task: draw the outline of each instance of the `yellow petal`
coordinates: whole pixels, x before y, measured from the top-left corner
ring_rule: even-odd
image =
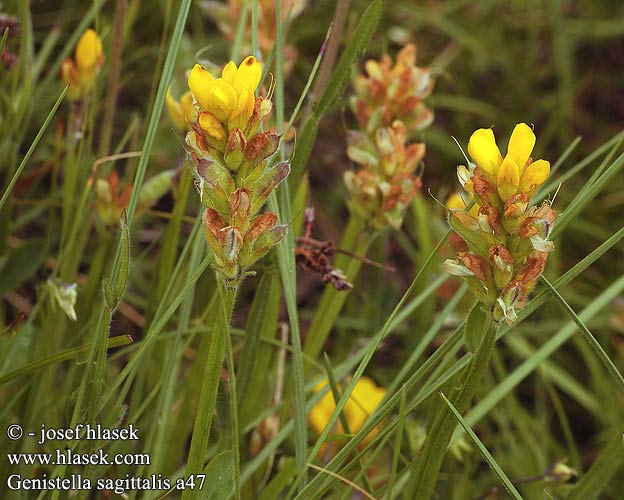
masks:
[[[208,95],[214,79],[201,65],[195,64],[188,78],[188,85],[190,90],[197,101],[202,108],[206,107],[208,100]]]
[[[327,423],[336,406],[332,391],[330,389],[310,411],[307,416],[308,422],[318,436],[319,436],[327,424]],[[327,385],[326,381],[318,383],[313,392],[318,393]],[[338,422],[337,433],[344,433],[342,426]]]
[[[524,171],[521,176],[518,191],[525,193],[529,193],[539,186],[543,184],[548,177],[550,172],[550,165],[548,161],[544,160],[537,160],[529,165]]]
[[[520,123],[515,126],[509,141],[507,154],[513,158],[516,164],[520,169],[524,169],[534,147],[536,140],[536,138],[531,128],[524,123]]]
[[[193,102],[193,97],[191,92],[187,90],[180,98],[180,104],[183,114],[185,118],[188,122],[192,122],[196,121],[196,111]]]
[[[237,94],[239,94],[247,84],[253,91],[255,91],[260,81],[262,74],[262,70],[258,61],[252,56],[247,56],[239,66],[233,84]]]
[[[75,58],[77,67],[81,71],[88,71],[93,69],[98,63],[102,56],[102,44],[100,39],[96,32],[92,29],[87,29],[80,38],[76,47]]]
[[[180,104],[173,96],[171,92],[171,87],[169,87],[166,94],[166,103],[169,115],[174,124],[178,129],[182,130],[186,129],[186,123],[184,113]]]
[[[502,157],[496,143],[492,129],[479,129],[472,134],[468,144],[468,149],[469,153],[478,166],[489,175],[495,176],[502,161]]]
[[[226,64],[222,71],[222,75],[221,77],[225,82],[231,84],[229,85],[234,85],[234,80],[236,76],[237,72],[237,68],[236,64],[231,60],[228,64]]]
[[[362,427],[367,418],[373,413],[385,395],[386,390],[377,386],[374,381],[366,377],[362,377],[356,385],[344,409],[345,416],[349,424],[350,431],[354,433],[358,432]],[[379,430],[376,428],[365,438],[364,443],[370,442]]]
[[[226,139],[227,133],[223,125],[219,119],[209,112],[203,112],[199,115],[198,122],[200,127],[206,134],[215,139],[220,141]]]
[[[255,101],[255,97],[253,91],[250,87],[246,86],[238,97],[236,106],[234,107],[230,116],[230,127],[237,127],[241,129],[245,129],[250,118],[253,112]]]
[[[466,205],[461,195],[457,191],[448,197],[445,204],[447,209],[451,210],[455,209],[456,210],[465,210]]]
[[[208,92],[206,110],[212,112],[218,119],[225,121],[231,114],[233,109],[237,104],[237,96],[233,87],[229,84],[220,79],[216,79],[213,83]]]
[[[377,61],[373,60],[368,60],[365,64],[365,69],[370,78],[381,81],[383,78],[383,73]]]
[[[498,193],[505,202],[510,197],[517,192],[520,176],[520,171],[514,159],[508,154],[503,161],[498,172],[497,183]]]

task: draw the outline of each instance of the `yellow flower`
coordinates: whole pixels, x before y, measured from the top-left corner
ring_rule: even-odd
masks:
[[[503,159],[496,143],[492,129],[479,129],[472,134],[468,146],[469,153],[477,165],[496,186],[499,195],[505,201],[517,193],[524,193],[530,195],[547,179],[550,171],[550,165],[548,161],[542,160],[532,161],[531,156],[536,140],[534,133],[525,123],[519,123],[514,129],[509,141],[506,155]]]
[[[201,110],[209,113],[224,124],[225,128],[228,132],[235,128],[244,128],[253,113],[255,104],[255,91],[260,82],[262,71],[259,63],[253,56],[249,56],[237,67],[232,60],[223,68],[221,77],[214,79],[211,74],[198,64],[193,67],[188,80],[188,85]]]
[[[354,389],[351,396],[345,405],[344,412],[351,432],[355,434],[362,428],[366,420],[375,410],[381,402],[386,392],[386,390],[377,386],[372,380],[366,377],[361,377]],[[370,443],[379,432],[380,428],[376,427],[365,437],[359,446],[364,447]]]
[[[221,141],[225,139],[227,135],[227,133],[224,127],[217,117],[209,112],[202,112],[199,116],[198,121],[200,128],[209,136],[217,140],[217,141]]]
[[[66,84],[71,85],[68,92],[70,99],[77,99],[86,97],[92,89],[93,84],[103,65],[104,59],[102,43],[97,33],[92,29],[88,29],[83,33],[78,42],[73,60],[69,58],[63,61],[61,67],[61,75]]]
[[[344,408],[344,414],[352,434],[359,432],[366,420],[375,410],[382,400],[386,392],[384,388],[379,387],[369,377],[362,376],[355,386]],[[336,407],[332,391],[330,389],[311,410],[308,415],[308,422],[317,435],[321,434]],[[361,449],[370,443],[379,432],[379,427],[375,427],[360,444]],[[315,386],[315,392],[320,392],[329,384],[326,380]],[[341,434],[345,432],[342,426],[338,420],[336,433]]]
[[[103,54],[102,43],[96,32],[92,29],[87,29],[78,42],[75,53],[75,60],[78,70],[83,73],[89,73],[94,72],[95,68],[100,62]]]
[[[453,192],[447,199],[445,205],[448,210],[459,210],[464,211],[468,203],[472,200],[473,196],[469,192],[466,202],[463,196],[458,192]],[[478,215],[479,206],[478,203],[474,203],[468,212],[475,217],[479,216]]]
[[[169,87],[166,96],[166,103],[169,115],[174,124],[179,130],[184,131],[189,129],[189,122],[196,120],[196,115],[193,103],[193,98],[191,93],[189,90],[181,96],[179,101],[174,98],[171,92],[171,87]]]

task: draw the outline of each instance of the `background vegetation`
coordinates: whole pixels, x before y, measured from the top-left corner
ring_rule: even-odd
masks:
[[[339,54],[357,56],[356,66],[413,41],[418,47],[418,62],[439,74],[429,104],[436,113],[435,123],[418,137],[427,144],[422,194],[409,212],[401,232],[383,232],[372,244],[367,257],[395,268],[395,273],[365,264],[324,348],[329,358],[302,355],[292,336],[304,338],[323,288],[317,274],[294,269],[291,238],[262,262],[240,290],[231,322],[232,362],[224,364],[212,430],[203,460],[207,465],[209,497],[225,498],[239,490],[241,498],[349,498],[356,485],[374,498],[398,498],[426,433],[428,412],[467,359],[462,339],[463,321],[473,300],[439,265],[452,252],[445,241],[445,210],[437,202],[458,188],[454,168],[464,160],[452,137],[464,146],[473,130],[494,125],[500,141],[518,121],[535,124],[539,157],[551,160],[553,174],[541,197],[556,197],[555,248],[545,274],[560,296],[540,284],[513,330],[505,327],[471,410],[462,416],[494,458],[491,469],[469,437],[457,433],[435,489],[441,499],[505,497],[496,469],[502,470],[525,498],[620,498],[624,402],[617,378],[604,367],[606,355],[620,372],[624,366],[623,132],[624,104],[624,6],[608,0],[400,1],[387,3],[371,39],[358,42],[358,23],[375,22],[367,1],[348,2]],[[211,333],[225,324],[199,221],[200,204],[186,166],[184,140],[162,109],[170,76],[175,96],[186,90],[184,71],[200,58],[222,65],[237,47],[215,26],[212,2],[118,0],[83,1],[3,1],[1,11],[16,18],[20,28],[1,43],[14,57],[14,66],[1,66],[0,139],[0,411],[2,426],[18,421],[26,430],[94,420],[109,426],[136,424],[141,441],[104,443],[109,452],[148,452],[153,462],[147,467],[11,467],[1,459],[2,478],[17,471],[27,477],[81,473],[86,477],[183,476]],[[291,236],[299,229],[304,201],[316,208],[315,238],[340,243],[348,216],[342,173],[351,165],[346,155],[346,131],[354,122],[346,98],[347,92],[326,101],[308,92],[294,124],[298,136],[292,165],[306,166],[302,182],[291,174],[292,207],[283,193],[278,196],[283,222],[293,222]],[[330,463],[315,458],[313,433],[306,427],[305,414],[317,399],[312,389],[329,371],[341,382],[365,373],[389,391],[379,412]],[[336,1],[311,1],[285,31],[285,41],[298,51],[286,80],[277,64],[270,69],[276,77],[275,106],[289,118],[306,87],[335,11]],[[106,58],[93,99],[82,109],[84,133],[70,137],[72,109],[58,76],[62,59],[72,55],[78,37],[91,25],[102,36]],[[113,167],[134,187],[168,169],[177,170],[170,190],[150,209],[130,210],[130,226],[103,225],[97,214],[93,178],[105,178]],[[54,296],[61,283],[77,283],[76,322],[69,319]],[[305,162],[305,122],[314,110],[322,121],[309,160]],[[10,441],[2,431],[2,451],[50,451],[28,440]],[[341,90],[349,78],[338,64],[327,88]],[[257,33],[240,31],[241,50],[232,57],[239,62]],[[365,451],[355,447],[376,424],[382,429]],[[553,466],[563,460],[579,474],[571,479]],[[595,352],[580,330],[594,336],[605,352]],[[131,498],[157,498],[166,492],[129,492]],[[103,278],[110,281],[114,303],[102,297]],[[231,403],[232,366],[236,367],[237,402]]]

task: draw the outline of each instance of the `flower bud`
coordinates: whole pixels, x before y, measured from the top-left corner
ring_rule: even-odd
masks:
[[[449,224],[458,235],[461,236],[472,250],[482,255],[487,255],[488,246],[486,241],[483,239],[480,226],[477,219],[462,211],[454,210],[449,211],[448,220]]]
[[[242,232],[246,232],[249,225],[249,221],[251,206],[250,193],[248,189],[240,188],[231,194],[229,203],[230,219],[230,223]]]
[[[227,143],[224,156],[224,161],[230,170],[235,171],[239,168],[244,157],[244,151],[247,144],[246,138],[240,129],[236,128],[230,132]]]
[[[290,164],[288,161],[284,161],[277,164],[265,172],[253,185],[252,192],[253,192],[252,213],[257,212],[264,204],[273,190],[287,177],[290,172]]]
[[[287,230],[287,225],[277,225],[265,231],[258,235],[254,241],[250,245],[250,250],[248,256],[243,256],[241,259],[241,266],[246,267],[251,265],[264,256],[272,248],[285,237]]]
[[[509,198],[505,203],[504,210],[504,217],[506,218],[519,217],[525,214],[528,206],[529,201],[529,197],[524,193],[517,193]]]
[[[172,169],[160,172],[148,180],[143,184],[139,195],[138,206],[142,209],[147,209],[154,205],[158,200],[160,198],[170,190],[176,173],[176,171]]]
[[[494,277],[496,285],[499,289],[503,289],[509,282],[512,278],[513,274],[513,266],[514,260],[507,248],[504,245],[500,244],[490,248],[489,253],[489,260],[494,264]]]

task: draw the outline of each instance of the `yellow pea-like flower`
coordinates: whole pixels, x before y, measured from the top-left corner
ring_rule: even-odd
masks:
[[[244,89],[246,85],[254,91],[260,82],[262,74],[261,66],[254,56],[247,56],[239,66],[233,81],[233,85],[237,93],[241,93]]]
[[[469,140],[468,149],[471,157],[492,183],[496,185],[497,191],[503,201],[517,193],[530,194],[546,180],[550,171],[550,164],[544,160],[538,160],[531,163],[531,154],[536,142],[535,135],[529,126],[524,123],[516,124],[509,140],[506,156],[502,157],[496,143],[492,129],[480,129],[474,132]],[[466,187],[467,181],[464,186],[469,192],[473,185]]]
[[[174,124],[179,130],[184,131],[189,129],[189,122],[194,121],[196,113],[193,104],[193,98],[190,91],[185,92],[181,97],[179,101],[174,98],[171,92],[171,87],[168,88],[166,96],[166,103],[169,115]]]
[[[61,76],[65,83],[71,85],[68,94],[71,99],[81,99],[87,97],[91,91],[95,80],[100,71],[104,61],[102,43],[97,33],[92,29],[87,29],[82,35],[78,41],[73,59],[69,58],[62,61],[61,66]]]
[[[532,193],[533,190],[543,184],[549,176],[550,170],[550,163],[545,160],[537,160],[531,164],[525,169],[520,178],[519,191],[525,193]]]
[[[536,142],[536,138],[532,130],[524,122],[516,125],[509,140],[508,146],[507,155],[512,157],[516,165],[521,169],[523,169],[529,159]]]
[[[479,129],[472,134],[468,144],[468,149],[469,153],[478,166],[487,174],[491,176],[496,176],[499,168],[502,162],[502,157],[496,144],[494,135],[492,129]]]
[[[234,80],[238,71],[238,69],[234,61],[230,61],[225,65],[223,69],[221,78],[227,83],[233,86],[234,84]]]
[[[460,210],[464,211],[469,203],[473,197],[469,192],[468,194],[466,202],[463,196],[458,192],[454,192],[446,199],[445,205],[448,210]],[[475,217],[478,215],[479,206],[478,203],[474,203],[468,212]]]
[[[539,207],[531,205],[531,197],[550,175],[550,163],[542,158],[535,161],[530,158],[537,140],[533,131],[525,122],[516,125],[510,137],[504,158],[500,155],[492,130],[479,128],[472,136],[468,148],[476,166],[458,166],[457,176],[464,189],[475,199],[479,206],[477,213],[465,214],[460,210],[465,207],[463,200],[456,194],[450,197],[447,203],[449,210],[449,223],[454,231],[466,242],[467,250],[457,251],[455,259],[447,259],[443,266],[450,274],[461,277],[471,288],[480,301],[489,307],[496,321],[505,321],[511,326],[517,319],[517,309],[523,306],[545,267],[549,253],[555,248],[550,238],[556,214],[547,200]]]
[[[75,60],[77,68],[81,72],[92,72],[101,60],[103,54],[102,43],[96,32],[92,29],[87,29],[80,38],[77,45],[75,53]]]
[[[244,128],[253,113],[255,102],[255,91],[260,82],[262,71],[259,63],[253,56],[249,56],[238,66],[232,61],[225,65],[219,78],[214,78],[204,68],[197,64],[193,67],[188,80],[188,85],[201,110],[209,112],[222,122],[228,132],[235,128]]]
[[[498,192],[502,199],[505,201],[517,192],[520,179],[520,173],[519,168],[512,156],[508,154],[503,161],[499,169],[497,176],[497,186]]]
[[[199,115],[198,122],[200,127],[206,134],[215,139],[219,141],[223,140],[227,137],[227,133],[223,125],[219,119],[214,115],[209,112],[203,112]]]
[[[362,377],[356,385],[344,409],[345,414],[351,433],[357,433],[361,429],[368,418],[375,410],[379,405],[385,396],[386,390],[377,386],[372,380],[366,377]],[[361,448],[367,446],[375,437],[380,431],[379,425],[369,433],[360,444]]]
[[[363,375],[356,384],[344,408],[344,413],[351,433],[355,434],[362,428],[367,418],[373,413],[384,397],[386,392],[384,388],[377,386],[373,380]],[[336,407],[333,395],[330,389],[311,410],[308,415],[308,422],[317,435],[321,434]],[[367,435],[360,445],[362,448],[372,441],[379,431],[379,426]],[[315,392],[321,391],[329,384],[326,380],[315,386]],[[336,432],[341,433],[345,432],[341,425],[338,421]]]
[[[188,80],[188,86],[200,107],[204,108],[208,106],[208,93],[214,79],[200,64],[195,64],[191,71]]]

